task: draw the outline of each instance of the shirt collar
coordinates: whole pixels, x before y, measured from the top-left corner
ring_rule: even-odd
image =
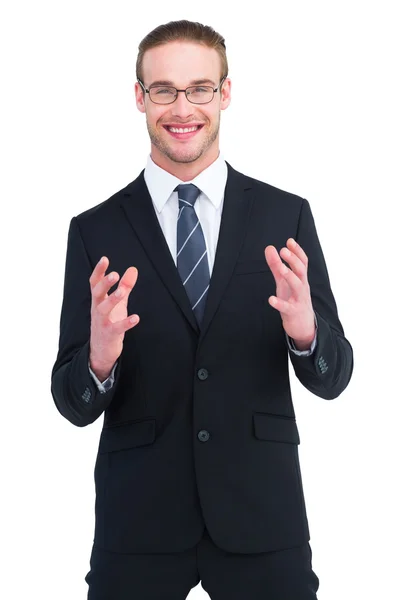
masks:
[[[202,193],[206,195],[216,209],[220,207],[222,201],[227,180],[227,165],[220,153],[217,159],[191,181],[184,182],[155,164],[149,154],[144,174],[145,181],[152,199],[158,212],[161,212],[177,185],[184,183],[192,183],[198,187]]]

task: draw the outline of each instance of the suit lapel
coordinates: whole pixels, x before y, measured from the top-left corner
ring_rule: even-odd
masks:
[[[180,277],[154,209],[151,197],[144,179],[144,170],[137,179],[127,186],[121,205],[129,221],[154,267],[167,288],[180,307],[189,322],[198,334],[199,328]]]
[[[199,343],[203,339],[218,308],[220,301],[235,267],[246,232],[248,220],[252,206],[251,183],[248,178],[235,170],[227,162],[228,170],[228,175],[218,240],[214,265],[206,302],[205,310],[202,323]]]
[[[236,171],[227,163],[228,169],[228,175],[215,260],[202,324],[200,331],[174,261],[154,210],[153,204],[144,179],[144,171],[124,190],[121,206],[125,214],[158,274],[177,303],[194,330],[203,338],[217,309],[223,293],[233,272],[245,235],[252,202],[248,190],[251,189],[250,181],[247,177]]]

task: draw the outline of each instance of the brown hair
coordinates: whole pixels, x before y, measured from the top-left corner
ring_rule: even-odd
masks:
[[[213,48],[218,52],[221,60],[221,78],[228,76],[228,66],[225,42],[224,38],[210,26],[203,25],[199,23],[186,20],[172,21],[157,27],[148,34],[139,44],[139,51],[136,63],[136,77],[143,82],[143,77],[142,66],[144,53],[148,50],[157,46],[178,40],[191,41],[204,44],[208,47]]]

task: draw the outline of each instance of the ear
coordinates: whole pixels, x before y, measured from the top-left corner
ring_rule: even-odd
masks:
[[[136,105],[139,111],[143,113],[147,112],[146,111],[145,106],[145,93],[143,89],[139,83],[135,81],[135,91]]]
[[[225,79],[221,87],[221,93],[220,91],[221,96],[220,105],[221,110],[225,110],[229,105],[231,101],[231,89],[232,83],[230,78],[226,78],[228,79]]]

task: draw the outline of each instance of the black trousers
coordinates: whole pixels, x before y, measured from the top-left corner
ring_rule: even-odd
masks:
[[[190,592],[199,582],[212,600],[316,600],[319,581],[312,569],[311,560],[312,556],[310,544],[274,552],[251,554],[237,554],[227,552],[216,547],[206,529],[202,539],[195,547],[183,552],[150,554],[121,554],[106,552],[93,546],[90,561],[90,570],[84,578],[89,585],[88,600],[185,600]]]

